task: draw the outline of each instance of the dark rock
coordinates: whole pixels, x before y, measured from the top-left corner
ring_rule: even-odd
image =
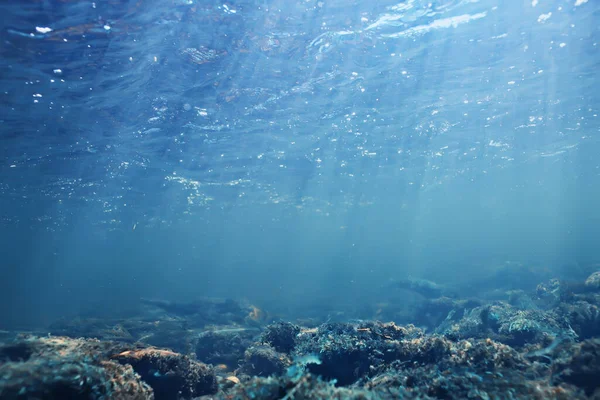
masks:
[[[286,322],[279,322],[267,326],[261,336],[261,341],[274,347],[277,352],[289,353],[294,349],[296,342],[296,337],[300,332],[300,328],[296,325]]]
[[[585,301],[579,301],[572,303],[564,303],[559,306],[558,311],[568,322],[578,336],[582,340],[600,336],[600,307],[594,304],[591,304]]]
[[[298,356],[316,354],[321,362],[311,364],[307,366],[308,371],[328,379],[335,379],[340,386],[350,385],[368,373],[371,369],[388,362],[404,357],[409,357],[410,350],[402,346],[398,340],[404,339],[419,341],[424,333],[413,326],[399,327],[392,323],[386,324],[375,322],[355,324],[330,323],[321,325],[318,329],[303,332],[299,335],[296,349],[294,353]],[[426,357],[433,356],[430,352],[423,352],[418,355]]]
[[[240,373],[241,373],[253,376],[261,376],[265,377],[275,375],[280,375],[292,364],[290,359],[285,354],[277,352],[273,347],[266,345],[257,345],[246,350],[245,355],[245,360],[240,369]]]
[[[233,327],[231,328],[224,328],[211,330],[203,332],[198,337],[195,350],[197,358],[203,362],[214,364],[225,364],[225,369],[235,369],[239,362],[243,360],[246,349],[252,345],[259,331],[254,328],[245,328]]]
[[[588,396],[594,393],[600,394],[600,339],[591,339],[580,343],[568,345],[568,352],[566,352],[566,357],[558,361],[554,368],[552,379],[554,383],[567,383],[572,384],[583,389]]]
[[[152,389],[128,365],[124,366],[105,359],[105,355],[116,347],[112,344],[90,340],[55,337],[46,338],[26,337],[4,346],[0,347],[0,399],[99,399],[141,400],[154,398]]]
[[[113,359],[117,360],[122,364],[130,364],[137,373],[153,388],[156,399],[176,400],[181,398],[188,399],[202,395],[216,393],[218,388],[214,370],[206,365],[192,360],[188,357],[171,351],[151,348],[132,351],[125,351],[113,356]]]

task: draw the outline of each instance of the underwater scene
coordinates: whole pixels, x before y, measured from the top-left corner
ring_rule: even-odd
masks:
[[[303,399],[600,399],[600,0],[1,0],[0,14],[0,399],[298,400]]]

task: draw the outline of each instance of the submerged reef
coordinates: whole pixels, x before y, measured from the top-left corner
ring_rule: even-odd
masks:
[[[257,307],[233,300],[201,299],[187,304],[144,299],[145,311],[131,318],[108,320],[85,318],[58,321],[37,335],[4,334],[0,352],[0,399],[357,399],[600,399],[600,273],[596,272],[582,282],[565,282],[553,278],[528,288],[508,287],[490,297],[461,298],[456,291],[428,281],[404,280],[390,287],[413,292],[421,299],[411,308],[390,304],[384,314],[374,306],[374,318],[309,324],[300,316],[273,317]],[[378,321],[384,315],[402,315],[401,321]]]

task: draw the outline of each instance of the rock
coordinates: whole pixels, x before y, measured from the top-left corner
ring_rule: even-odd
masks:
[[[572,330],[561,316],[552,311],[544,311],[533,309],[520,309],[503,302],[496,302],[489,305],[478,307],[468,312],[460,321],[447,325],[442,324],[443,330],[436,331],[454,340],[462,339],[477,338],[481,339],[488,338],[513,346],[520,347],[530,344],[543,344],[557,335],[566,336],[572,336]]]
[[[292,364],[290,358],[285,354],[277,352],[273,347],[266,345],[256,345],[258,346],[253,346],[246,350],[245,355],[245,360],[239,371],[241,373],[253,376],[261,376],[266,377],[274,375],[281,375]]]
[[[111,357],[123,364],[130,364],[137,373],[153,388],[156,400],[177,400],[182,398],[189,399],[202,395],[216,393],[218,388],[214,370],[205,364],[194,361],[184,355],[167,350],[162,350],[154,348],[146,348],[141,350],[125,351]]]
[[[585,284],[586,287],[591,290],[600,290],[600,271],[597,271],[593,273],[586,279]]]
[[[239,361],[243,360],[246,349],[252,345],[260,330],[252,328],[228,327],[218,328],[200,333],[197,341],[195,350],[197,358],[203,362],[213,364],[225,364],[226,369],[235,369]]]
[[[558,361],[554,368],[552,379],[554,383],[568,383],[574,385],[583,389],[588,396],[595,394],[600,397],[600,339],[592,339],[576,344],[571,344],[565,358]]]
[[[289,353],[294,349],[297,335],[300,333],[300,328],[296,325],[286,322],[279,322],[267,326],[261,336],[261,341],[274,347],[276,351],[284,353]]]
[[[153,391],[133,370],[130,365],[124,365],[104,359],[106,354],[114,345],[93,340],[73,339],[62,337],[38,338],[34,337],[18,338],[15,342],[0,347],[0,399],[98,399],[141,400],[154,398]]]
[[[359,324],[343,323],[330,323],[321,325],[318,329],[302,332],[299,336],[294,356],[317,355],[321,363],[312,363],[307,366],[307,370],[326,379],[335,379],[338,385],[348,385],[355,382],[374,368],[402,357],[407,351],[399,345],[399,341],[404,339],[417,341],[423,336],[423,332],[413,326],[399,327],[392,323],[384,324],[377,322],[368,322]]]
[[[559,306],[558,311],[569,323],[573,330],[578,335],[580,340],[582,340],[600,336],[600,307],[585,301],[577,301],[573,303],[564,303]]]

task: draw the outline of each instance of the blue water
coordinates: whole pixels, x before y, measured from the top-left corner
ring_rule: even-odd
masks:
[[[190,0],[80,1],[2,1],[0,29],[0,302],[0,328],[45,324],[61,316],[83,313],[117,313],[136,305],[140,297],[179,300],[216,296],[246,299],[274,312],[348,311],[391,299],[386,283],[411,276],[462,288],[486,278],[526,285],[554,276],[579,279],[598,267],[600,228],[600,3],[594,0],[452,1],[281,0],[212,2]]]

